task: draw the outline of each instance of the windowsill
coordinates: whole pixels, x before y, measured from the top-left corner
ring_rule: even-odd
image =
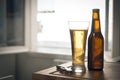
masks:
[[[71,59],[71,54],[72,56],[71,50],[68,48],[52,48],[48,47],[44,48],[45,47],[39,47],[38,49],[30,51],[29,50],[28,48],[21,46],[17,46],[13,47],[6,47],[0,48],[0,55],[7,54],[14,54],[28,52],[32,55],[37,57],[36,54],[33,53],[37,53],[43,56],[43,57],[50,58],[54,58],[52,57],[57,58],[64,58],[62,57],[69,59]],[[115,62],[120,61],[120,56],[116,57],[112,57],[112,52],[110,51],[105,51],[104,54],[104,58],[106,62]]]
[[[7,54],[15,54],[19,53],[28,52],[29,51],[28,48],[27,48],[23,46],[17,46],[13,47],[1,47],[0,50],[0,55]]]
[[[120,56],[116,57],[113,57],[112,54],[113,54],[112,51],[105,51],[104,54],[105,52],[104,57],[106,62],[116,62],[120,61]]]
[[[31,52],[33,56],[35,52],[36,53],[41,54],[47,57],[64,57],[62,56],[66,57],[69,57],[70,58],[72,54],[70,50],[71,49],[65,48],[51,48],[53,49],[49,48],[45,48],[41,47],[43,48],[39,48],[36,50]],[[104,60],[107,62],[116,62],[120,61],[120,57],[112,57],[112,52],[110,51],[104,51]],[[87,52],[87,51],[86,50],[86,52]]]
[[[47,47],[39,47],[37,50],[37,52],[41,52],[47,54],[51,54],[64,55],[71,55],[71,52],[69,48],[55,48],[51,47],[53,48]]]
[[[55,48],[53,50],[51,48],[44,48],[42,51],[39,47],[37,50],[31,51],[29,53],[31,56],[36,58],[52,59],[54,62],[57,62],[57,63],[64,63],[69,61],[72,60],[71,53],[67,53],[67,51],[64,52],[59,52],[61,50],[63,51],[62,49],[57,49],[57,50]],[[51,53],[50,51],[52,51]],[[53,52],[53,51],[55,51]],[[48,51],[49,50],[49,51]]]
[[[62,58],[60,59],[64,58],[67,59],[71,59],[71,54],[72,56],[70,49],[68,48],[58,48],[50,47],[52,48],[48,47],[40,47],[35,49],[31,51],[30,50],[30,55],[37,57],[39,57],[38,54],[41,54],[39,55],[45,58],[60,58],[58,59]]]

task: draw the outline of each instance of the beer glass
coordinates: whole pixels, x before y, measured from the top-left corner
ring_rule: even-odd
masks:
[[[70,21],[68,22],[70,33],[71,41],[72,55],[72,71],[76,73],[82,73],[86,71],[85,64],[84,66],[85,54],[86,43],[88,28],[89,22],[85,21]]]

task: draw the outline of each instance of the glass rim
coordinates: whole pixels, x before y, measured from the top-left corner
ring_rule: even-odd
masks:
[[[68,25],[70,30],[72,29],[73,30],[77,30],[75,29],[80,30],[88,30],[90,22],[88,21],[68,21]]]

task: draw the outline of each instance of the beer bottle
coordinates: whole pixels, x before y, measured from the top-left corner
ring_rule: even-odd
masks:
[[[103,64],[104,58],[104,40],[103,36],[101,32],[100,17],[99,13],[99,9],[93,9],[92,18],[92,25],[91,32],[88,38],[88,69],[91,70],[95,70],[95,71],[99,70],[103,70],[104,62]]]

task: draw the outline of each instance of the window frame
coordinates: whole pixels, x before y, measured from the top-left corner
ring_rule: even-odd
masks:
[[[30,11],[27,11],[27,10],[30,6],[29,2],[26,0],[25,1],[24,5],[25,3],[25,7],[24,11],[25,9],[24,14],[24,21],[25,21],[24,25],[24,29],[25,33],[24,34],[24,45],[22,46],[12,46],[0,47],[0,54],[12,54],[19,53],[26,52],[30,51],[30,46],[29,48],[30,44],[30,26],[29,28],[30,24],[29,15],[30,17],[29,13],[30,15]],[[30,10],[30,9],[29,8],[29,10]]]
[[[120,23],[116,22],[114,22],[118,20],[118,18],[117,18],[119,15],[115,13],[118,13],[119,11],[117,9],[118,9],[118,6],[119,4],[116,4],[115,1],[113,0],[105,0],[109,3],[106,4],[108,4],[107,8],[108,6],[107,10],[108,8],[108,14],[105,15],[107,15],[107,19],[106,22],[107,20],[106,26],[108,29],[109,30],[105,32],[109,34],[105,36],[108,36],[105,38],[108,38],[107,40],[109,40],[109,38],[109,37],[108,37],[110,33],[112,33],[111,38],[112,42],[111,43],[111,49],[109,49],[109,44],[108,46],[109,42],[110,41],[106,41],[106,42],[105,45],[106,43],[105,54],[105,60],[109,62],[115,62],[120,61],[120,52],[119,54],[120,49],[118,48],[120,48],[120,44],[118,43],[120,43],[119,38],[120,34],[119,33],[119,27],[118,29],[119,25],[118,27],[119,24]],[[110,28],[111,26],[111,30],[110,32]],[[115,4],[116,5],[117,5],[117,6],[116,8]],[[116,10],[118,11],[118,12],[116,12]],[[116,23],[117,23],[118,23],[117,25]]]

